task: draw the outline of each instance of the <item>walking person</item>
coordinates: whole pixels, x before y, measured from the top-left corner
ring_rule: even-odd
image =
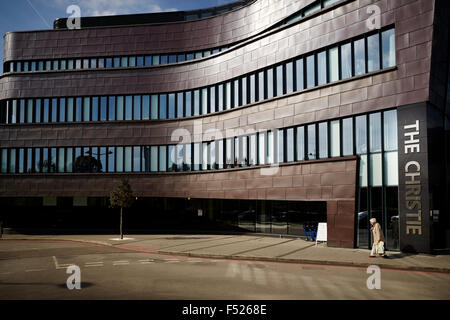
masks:
[[[376,257],[376,253],[377,254],[384,258],[385,257],[384,250],[384,241],[385,241],[384,237],[383,232],[379,223],[378,224],[376,220],[377,219],[373,218],[369,220],[372,226],[371,230],[373,237],[373,244],[370,256],[372,258]]]

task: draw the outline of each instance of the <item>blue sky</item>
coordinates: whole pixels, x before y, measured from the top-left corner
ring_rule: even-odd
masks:
[[[1,40],[0,65],[0,73],[3,73],[3,35],[7,32],[12,31],[52,29],[53,21],[57,18],[68,17],[66,10],[69,5],[78,5],[81,10],[81,16],[92,16],[122,14],[144,13],[180,10],[189,10],[212,7],[232,2],[235,0],[127,0],[11,0],[0,0],[0,31],[2,36]]]

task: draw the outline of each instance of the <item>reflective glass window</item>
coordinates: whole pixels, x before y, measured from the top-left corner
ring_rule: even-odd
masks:
[[[58,100],[57,98],[53,98],[51,101],[51,121],[53,122],[57,122],[58,117],[57,119]]]
[[[26,120],[27,123],[32,123],[33,121],[33,101],[32,99],[28,99],[27,102]]]
[[[177,62],[181,62],[185,61],[185,55],[183,54],[179,54],[177,58]]]
[[[108,172],[115,172],[115,147],[108,147]]]
[[[167,64],[168,62],[168,57],[167,55],[163,55],[161,56],[160,57],[160,64]]]
[[[382,32],[382,42],[383,64],[383,68],[386,68],[395,66],[396,62],[395,43],[395,29],[392,29]]]
[[[201,110],[202,110],[201,114],[207,114],[208,102],[208,88],[203,88],[201,91],[202,98],[201,101]]]
[[[49,122],[50,106],[50,100],[48,99],[44,99],[43,112],[43,122],[45,123]]]
[[[200,113],[200,91],[198,90],[194,90],[194,110],[193,115],[199,115]]]
[[[384,166],[385,170],[384,177],[384,181],[385,185],[390,186],[398,186],[398,176],[399,178],[398,169],[398,153],[394,151],[395,152],[386,152],[384,155]]]
[[[100,98],[100,120],[102,121],[106,121],[107,119],[107,98],[108,97],[104,96]]]
[[[242,77],[241,80],[241,93],[242,93],[241,97],[242,105],[246,105],[248,103],[247,100],[247,77]]]
[[[10,149],[9,154],[9,173],[16,173],[16,149]]]
[[[61,122],[65,122],[66,118],[66,99],[64,98],[60,98],[59,101],[59,121]]]
[[[379,37],[378,33],[368,37],[367,39],[368,61],[368,72],[371,72],[376,71],[380,69],[380,60],[379,41]]]
[[[97,68],[97,60],[96,58],[92,58],[90,61],[90,68]]]
[[[151,119],[158,119],[158,95],[151,95]]]
[[[132,170],[132,147],[128,147],[130,146],[124,148],[124,171],[127,172],[131,172]]]
[[[67,98],[67,121],[69,122],[73,122],[74,120],[74,98]]]
[[[201,148],[200,143],[195,143],[193,144],[194,148],[194,155],[193,170],[195,170],[196,171],[200,169],[201,159]]]
[[[303,59],[299,59],[295,61],[296,67],[296,89],[297,91],[305,89],[304,88],[304,74]]]
[[[395,110],[392,110],[384,112],[384,147],[385,151],[392,151],[397,150],[397,111]]]
[[[168,118],[170,119],[175,118],[175,94],[173,93],[169,94],[168,95]]]
[[[364,39],[361,39],[354,42],[354,60],[355,76],[361,75],[365,73],[366,66],[365,53],[365,43]]]
[[[368,175],[367,168],[368,170],[367,155],[365,154],[360,156],[360,163],[359,182],[359,186],[362,187],[367,187],[368,185]]]
[[[105,66],[105,59],[103,58],[99,58],[98,61],[98,68],[104,68]]]
[[[124,170],[124,154],[123,147],[116,147],[116,172],[123,172]]]
[[[331,82],[340,80],[339,79],[339,62],[338,47],[335,47],[328,50],[328,57],[329,65],[328,69],[329,79]]]
[[[370,151],[373,152],[380,152],[382,148],[382,144],[381,119],[381,113],[373,113],[375,114],[370,114],[369,119],[370,131],[369,129],[370,136],[369,134],[370,144]]]
[[[25,149],[22,148],[18,149],[18,173],[24,173],[24,163],[25,157],[24,150]]]
[[[26,100],[22,99],[20,101],[20,110],[19,114],[20,118],[20,123],[24,123],[25,121],[25,101]],[[56,122],[56,119],[55,120]]]
[[[90,121],[90,99],[89,97],[85,97],[84,99],[83,114],[83,121]]]
[[[159,118],[162,119],[166,119],[167,117],[167,94],[162,94],[160,95],[159,96]]]
[[[35,121],[36,123],[40,123],[41,121],[41,99],[36,99],[35,102]]]
[[[294,128],[290,128],[286,130],[286,160],[287,162],[291,162],[294,161]]]
[[[314,124],[310,125],[308,125],[307,130],[308,149],[307,151],[308,159],[306,160],[316,159],[316,128]]]
[[[136,60],[136,66],[141,67],[144,65],[144,57],[142,56],[138,56]]]
[[[121,60],[121,67],[128,67],[128,57],[122,57]]]
[[[150,97],[149,95],[146,95],[142,96],[142,118],[143,120],[147,120],[150,119]]]
[[[188,117],[192,115],[192,92],[190,91],[186,91],[185,94],[185,116]]]
[[[116,107],[117,111],[117,120],[124,120],[124,97],[122,96],[118,96],[117,99],[117,103]]]
[[[152,64],[152,57],[150,56],[145,56],[144,62],[145,66],[151,66]]]
[[[364,114],[363,116],[359,116],[355,118],[355,124],[356,150],[357,154],[363,154],[367,153],[367,128],[366,117]]]
[[[249,76],[250,82],[250,86],[249,90],[250,96],[250,103],[252,103],[256,102],[256,78],[255,74],[253,74]]]
[[[276,96],[280,96],[284,94],[284,78],[283,69],[283,65],[281,65],[276,67]]]
[[[208,144],[210,143],[205,142],[203,143],[202,144],[202,167],[201,165],[202,170],[207,170],[209,166],[207,165],[209,164],[208,157]]]
[[[7,172],[8,166],[7,168],[8,160],[8,149],[2,149],[1,152],[1,173],[7,173]]]
[[[233,106],[236,107],[241,106],[240,100],[239,97],[240,97],[239,90],[239,81],[238,79],[233,81],[234,94],[233,97]]]
[[[106,58],[106,68],[112,68],[113,66],[113,59],[111,58]]]
[[[294,90],[294,83],[293,79],[294,75],[293,66],[293,62],[288,62],[286,65],[286,93],[292,93]]]
[[[224,96],[223,92],[224,90],[224,86],[223,84],[219,84],[217,87],[217,103],[218,111],[220,111],[224,110]]]
[[[66,153],[65,164],[66,172],[70,172],[69,173],[73,172],[73,148],[68,147],[67,149],[66,147]]]
[[[258,164],[262,165],[266,164],[266,132],[259,132],[258,135],[258,160],[259,160]]]
[[[119,68],[120,67],[121,59],[118,57],[114,57],[113,63],[113,67],[115,68]]]
[[[323,123],[319,123],[319,158],[327,158],[328,156],[328,124],[325,122],[321,122]]]
[[[301,127],[297,127],[296,132],[297,151],[296,160],[299,161],[305,160],[304,156],[305,154],[305,131],[304,126],[299,126]]]
[[[335,120],[330,122],[330,145],[331,157],[339,157],[340,155],[340,124],[339,120]]]
[[[108,100],[108,111],[109,115],[108,119],[111,120],[115,120],[116,118],[116,99],[114,96],[110,96]]]
[[[306,58],[306,72],[307,84],[307,88],[311,88],[315,86],[315,66],[314,55],[311,55]]]
[[[343,156],[353,155],[353,119],[351,118],[346,118],[342,120],[342,126],[343,126],[342,130],[342,134]]]
[[[60,172],[64,172],[65,160],[65,149],[63,148],[58,148],[58,162],[57,171]]]
[[[375,154],[371,154],[370,157],[370,182],[372,187],[382,186],[382,158],[381,153],[377,153]]]
[[[285,151],[284,134],[284,130],[280,129],[281,130],[277,130],[277,139],[276,144],[277,142],[277,150],[276,159],[277,163],[280,163],[285,162]]]
[[[138,95],[133,97],[134,101],[133,108],[133,120],[141,120],[141,96]]]
[[[216,106],[216,86],[212,86],[209,88],[210,104],[210,110],[211,112],[215,112],[217,111]]]
[[[352,77],[352,60],[351,47],[351,43],[348,43],[341,46],[341,69],[342,79],[346,79]]]
[[[178,92],[177,95],[177,116],[178,118],[182,118],[183,117],[184,107],[184,96],[183,92]]]
[[[164,172],[167,171],[167,147],[165,146],[159,146],[159,171],[160,171]]]
[[[158,161],[159,157],[158,152],[159,154],[158,149],[159,149],[158,146],[151,146],[151,172],[157,172],[159,168],[158,165]]]
[[[125,120],[132,120],[133,118],[133,97],[131,96],[126,96],[125,99]]]
[[[269,99],[274,97],[274,81],[273,76],[274,78],[273,68],[271,68],[267,70],[267,98]]]
[[[159,55],[154,55],[156,56],[152,56],[152,65],[159,65],[160,63],[160,59]]]
[[[262,71],[258,73],[258,101],[264,100],[264,95],[265,91],[264,88],[265,84],[264,79],[264,71]]]
[[[92,97],[92,121],[96,121],[100,120],[98,118],[99,105],[98,102],[99,98],[97,97]]]
[[[327,66],[326,51],[322,51],[317,54],[317,60],[318,68],[317,66],[318,72],[318,85],[322,85],[326,83],[327,83]]]
[[[257,163],[257,138],[256,134],[253,134],[249,136],[249,165],[256,165]]]
[[[131,67],[135,67],[136,65],[136,57],[134,56],[130,57],[129,58],[129,66]]]

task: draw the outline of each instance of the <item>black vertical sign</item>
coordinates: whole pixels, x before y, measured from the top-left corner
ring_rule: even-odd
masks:
[[[400,226],[400,250],[408,252],[430,252],[430,233],[429,210],[428,170],[427,115],[426,102],[412,105],[404,106],[398,108],[398,150],[399,182],[399,204]]]

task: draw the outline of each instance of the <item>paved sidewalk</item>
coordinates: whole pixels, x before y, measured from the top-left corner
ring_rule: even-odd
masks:
[[[242,234],[244,235],[228,234],[170,234],[126,235],[124,240],[119,240],[117,235],[36,235],[4,234],[2,240],[17,240],[21,239],[28,240],[39,239],[79,241],[117,247],[134,251],[173,255],[212,258],[252,260],[293,263],[365,267],[376,264],[382,268],[406,270],[450,273],[450,255],[407,254],[396,252],[387,252],[388,259],[378,258],[369,258],[369,250],[357,249],[331,248],[322,243],[316,246],[315,243],[296,238],[281,238],[270,236]]]

